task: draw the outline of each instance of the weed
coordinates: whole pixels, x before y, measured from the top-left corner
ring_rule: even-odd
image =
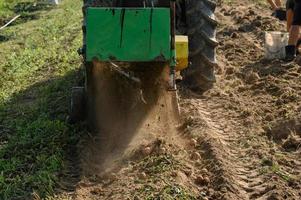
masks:
[[[297,178],[294,178],[289,174],[283,170],[282,170],[278,164],[274,163],[269,166],[263,166],[260,170],[260,174],[266,174],[275,175],[282,179],[283,180],[287,182],[292,182]]]
[[[148,174],[156,174],[161,173],[175,169],[179,166],[179,163],[174,159],[172,155],[162,155],[156,156],[156,155],[154,156],[146,157],[146,158],[142,160],[140,164],[141,168],[145,170]]]

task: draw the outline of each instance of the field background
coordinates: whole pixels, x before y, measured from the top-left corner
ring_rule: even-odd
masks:
[[[180,86],[179,92],[182,115],[181,123],[175,140],[160,138],[154,141],[147,141],[140,149],[138,158],[128,157],[117,168],[116,172],[109,172],[101,177],[95,174],[90,177],[84,177],[81,170],[79,154],[84,140],[90,137],[85,124],[69,125],[66,121],[69,112],[70,88],[83,83],[83,73],[81,59],[76,50],[82,45],[81,25],[82,27],[82,0],[63,0],[59,6],[52,6],[32,0],[0,0],[0,27],[17,15],[22,15],[14,23],[0,31],[0,200],[47,199],[114,199],[161,199],[174,200],[265,199],[281,200],[288,199],[301,200],[301,77],[301,68],[295,63],[286,63],[280,60],[264,60],[264,31],[286,31],[285,23],[274,18],[265,0],[217,0],[216,18],[219,22],[217,33],[219,44],[217,51],[218,66],[216,68],[217,82],[213,89],[201,95],[193,93]]]
[[[10,26],[0,31],[0,164],[0,199],[30,199],[35,193],[42,197],[52,194],[56,183],[66,167],[66,155],[70,152],[80,133],[76,127],[69,127],[66,122],[69,106],[70,88],[77,84],[79,80],[81,61],[76,51],[81,45],[81,0],[65,0],[61,5],[54,7],[43,4],[37,4],[33,1],[11,0],[0,0],[0,24],[3,24],[18,14],[22,16]]]

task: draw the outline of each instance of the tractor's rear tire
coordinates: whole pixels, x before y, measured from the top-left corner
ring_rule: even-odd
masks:
[[[216,32],[217,22],[215,19],[214,13],[216,6],[216,4],[210,0],[186,0],[185,4],[186,14],[186,18],[187,32],[189,39],[189,56],[190,66],[182,72],[183,81],[184,85],[193,90],[199,92],[203,92],[209,89],[211,89],[216,81],[215,76],[214,69],[217,64],[216,61],[216,54],[215,49],[218,44],[216,40]]]

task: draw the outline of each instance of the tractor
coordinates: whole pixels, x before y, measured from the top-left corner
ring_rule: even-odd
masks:
[[[87,118],[93,129],[99,129],[105,132],[112,132],[112,128],[106,130],[109,124],[117,129],[125,126],[128,121],[122,124],[118,123],[127,119],[134,123],[140,120],[154,105],[158,105],[161,93],[172,93],[171,104],[177,105],[176,99],[177,81],[180,76],[182,86],[197,92],[203,92],[211,88],[215,82],[214,69],[216,65],[215,48],[218,44],[215,38],[217,23],[214,16],[216,4],[211,0],[84,0],[83,13],[84,18],[82,27],[83,33],[83,47],[78,50],[82,56],[85,74],[85,87],[74,87],[72,91],[71,111],[70,120],[74,122]],[[140,115],[131,118],[130,113],[136,113],[132,110],[139,110]]]

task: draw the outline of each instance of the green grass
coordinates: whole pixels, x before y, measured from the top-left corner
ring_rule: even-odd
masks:
[[[175,169],[179,167],[179,163],[176,161],[172,155],[162,155],[158,156],[151,156],[147,157],[140,162],[139,165],[142,169],[149,174],[156,174],[161,173]]]
[[[3,18],[11,17],[12,15],[16,14],[16,10],[14,10],[15,6],[17,6],[25,2],[35,2],[38,0],[0,0],[0,19]]]
[[[165,154],[163,155],[154,155],[148,156],[137,163],[136,167],[146,173],[149,178],[146,184],[144,180],[139,178],[135,180],[136,185],[142,184],[141,187],[136,190],[136,198],[140,199],[153,200],[159,199],[170,200],[187,200],[202,199],[202,193],[198,194],[176,183],[170,179],[165,177],[170,177],[170,173],[180,169],[186,168],[179,160],[175,159],[175,157],[170,154]]]
[[[288,173],[281,169],[280,165],[269,160],[264,158],[262,161],[262,168],[260,169],[260,173],[263,174],[275,175],[282,179],[283,180],[287,182],[293,182],[298,179],[297,178],[292,176]]]
[[[12,2],[9,2],[5,0],[0,0],[0,17],[5,17],[11,14],[12,14],[11,8],[10,10],[9,8],[9,4],[10,6]]]
[[[66,167],[66,152],[69,145],[76,142],[79,134],[78,127],[70,127],[65,121],[67,115],[71,87],[77,84],[81,77],[79,72],[81,60],[76,51],[81,45],[81,0],[64,0],[62,4],[55,8],[38,8],[26,10],[28,14],[36,16],[35,18],[25,20],[8,27],[0,32],[0,36],[8,38],[0,43],[0,199],[31,199],[34,192],[43,198],[54,193],[62,172]],[[6,10],[1,9],[0,16],[13,14],[14,12],[0,0],[0,9],[5,6]]]

